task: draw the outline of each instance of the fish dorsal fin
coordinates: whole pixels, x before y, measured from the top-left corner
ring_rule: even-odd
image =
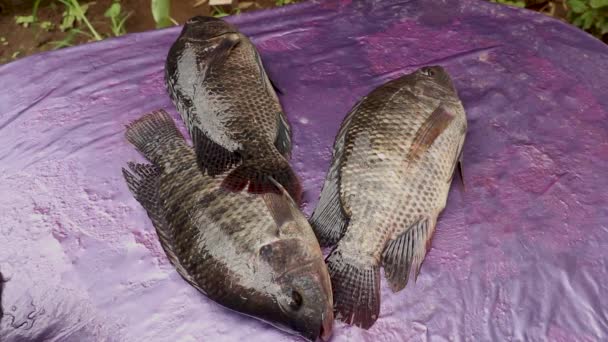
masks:
[[[171,263],[184,280],[204,294],[206,293],[197,283],[194,279],[183,266],[175,252],[174,247],[174,234],[166,220],[159,195],[160,181],[160,171],[156,166],[149,164],[138,164],[130,162],[127,169],[123,168],[123,174],[129,189],[133,194],[136,200],[144,207],[156,230],[161,246]]]
[[[303,217],[295,202],[283,186],[272,177],[270,175],[268,178],[271,183],[277,188],[278,192],[269,192],[262,195],[270,213],[274,220],[279,230],[279,235],[281,232],[281,228],[286,222],[290,222],[301,219]]]
[[[431,114],[417,131],[415,135],[406,159],[409,163],[418,161],[423,154],[432,146],[435,141],[447,128],[454,118],[454,115],[447,111],[442,102]]]
[[[346,136],[350,122],[354,114],[365,100],[365,97],[355,104],[342,123],[334,144],[333,159],[324,183],[319,199],[318,203],[309,221],[318,240],[321,246],[325,247],[336,244],[347,231],[350,218],[344,211],[343,203],[341,197],[341,166],[342,158]]]

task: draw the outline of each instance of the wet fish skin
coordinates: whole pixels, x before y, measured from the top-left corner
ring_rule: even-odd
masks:
[[[230,309],[265,321],[289,332],[296,333],[313,342],[319,336],[327,338],[331,335],[333,316],[332,292],[328,272],[319,246],[308,222],[283,188],[282,194],[270,193],[258,195],[225,191],[221,186],[222,177],[211,177],[200,172],[197,166],[195,152],[185,141],[166,112],[162,111],[146,115],[129,125],[126,134],[127,138],[152,164],[131,164],[123,172],[130,190],[147,212],[155,227],[162,245],[169,259],[184,279],[212,300]]]
[[[375,323],[380,313],[379,268],[383,266],[390,286],[395,293],[406,286],[412,268],[417,276],[433,235],[438,216],[445,207],[452,178],[456,165],[460,163],[467,128],[466,115],[450,77],[446,70],[439,66],[424,67],[378,87],[356,104],[344,120],[334,143],[333,159],[321,193],[319,203],[310,221],[322,246],[337,244],[327,259],[334,295],[334,304],[337,318],[367,329]]]
[[[261,193],[277,190],[268,179],[270,175],[287,189],[294,199],[299,203],[301,190],[300,184],[288,161],[291,151],[291,128],[283,111],[273,85],[266,73],[258,52],[249,39],[232,25],[220,19],[198,16],[189,20],[168,53],[165,68],[165,78],[168,92],[186,125],[192,138],[201,169],[214,177],[235,166],[239,166],[227,175],[223,183],[225,188],[238,192],[248,186],[248,192]]]

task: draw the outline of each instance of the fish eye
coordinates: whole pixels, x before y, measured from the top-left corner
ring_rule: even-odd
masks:
[[[420,71],[426,76],[431,77],[435,75],[435,71],[431,68],[424,68]]]
[[[289,303],[289,307],[293,310],[296,311],[300,309],[303,303],[303,299],[300,293],[295,290],[292,290],[291,297],[291,299]]]

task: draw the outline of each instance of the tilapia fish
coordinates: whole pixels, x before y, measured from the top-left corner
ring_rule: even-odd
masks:
[[[295,332],[311,341],[320,336],[327,338],[331,334],[333,317],[331,285],[320,247],[308,222],[286,191],[277,183],[282,192],[256,195],[245,192],[234,193],[220,187],[221,179],[204,175],[198,168],[194,151],[186,142],[169,115],[164,110],[145,115],[128,126],[126,137],[152,164],[129,164],[129,170],[122,170],[130,190],[146,211],[156,229],[161,243],[169,259],[183,278],[194,287],[216,302],[230,309],[261,319],[287,331]]]
[[[291,129],[276,94],[275,89],[267,75],[257,50],[248,38],[228,23],[216,18],[197,16],[187,21],[180,35],[169,51],[166,61],[165,78],[168,92],[186,125],[190,133],[201,169],[212,177],[221,174],[235,165],[239,166],[227,175],[222,185],[229,190],[240,191],[248,185],[248,192],[261,193],[275,190],[269,175],[283,185],[298,203],[300,198],[301,186],[288,161],[291,151]]]
[[[438,66],[423,68],[378,87],[360,101],[345,118],[334,143],[333,160],[323,186],[319,202],[310,221],[322,246],[337,244],[326,260],[332,282],[336,318],[367,329],[378,319],[380,306],[379,287],[380,282],[379,269],[382,264],[393,292],[401,291],[407,284],[411,268],[417,276],[434,232],[438,216],[445,206],[454,171],[461,158],[467,126],[465,112],[447,71]]]

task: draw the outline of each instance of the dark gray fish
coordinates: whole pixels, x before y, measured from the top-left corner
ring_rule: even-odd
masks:
[[[242,192],[238,193],[227,191],[221,187],[221,177],[211,177],[200,172],[194,151],[186,142],[167,113],[162,111],[145,115],[128,126],[126,137],[152,164],[129,164],[129,170],[122,170],[130,190],[147,212],[155,227],[162,245],[169,259],[184,279],[212,300],[230,309],[258,318],[287,331],[295,332],[312,341],[319,337],[328,338],[331,334],[333,319],[333,302],[329,276],[319,245],[309,224],[287,192],[276,182],[281,194],[271,192],[259,195]]]
[[[448,74],[441,66],[423,68],[378,87],[356,105],[343,121],[334,145],[333,160],[324,184],[318,205],[311,218],[311,223],[322,246],[337,244],[327,260],[333,288],[336,318],[369,329],[379,317],[380,303],[379,286],[380,282],[379,269],[382,264],[387,279],[394,293],[406,287],[411,269],[415,270],[416,278],[429,246],[439,216],[445,207],[455,167],[460,163],[467,126],[465,111]]]
[[[291,130],[272,84],[266,73],[258,52],[250,40],[232,25],[217,18],[197,16],[187,21],[180,35],[169,51],[166,61],[165,76],[168,91],[191,135],[201,170],[214,177],[237,165],[225,178],[222,186],[233,191],[240,191],[248,185],[248,192],[261,193],[277,190],[269,179],[269,175],[283,185],[298,203],[301,195],[301,186],[288,161],[291,151]]]

